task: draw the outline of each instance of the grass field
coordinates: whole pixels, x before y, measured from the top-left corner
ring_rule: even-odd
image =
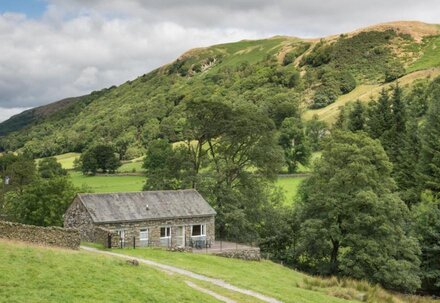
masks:
[[[254,262],[223,258],[210,255],[186,253],[174,253],[159,249],[144,248],[134,250],[130,249],[114,250],[115,252],[142,257],[182,268],[211,277],[221,279],[239,287],[250,289],[276,298],[287,303],[298,303],[305,302],[309,303],[354,302],[384,302],[389,303],[420,302],[440,302],[418,297],[402,297],[391,294],[377,286],[373,286],[365,282],[346,279],[338,280],[334,278],[324,279],[311,277],[283,266],[268,261]]]
[[[413,71],[436,67],[440,66],[440,36],[428,37],[426,42],[424,41],[423,55],[408,68],[408,71]]]
[[[144,183],[145,183],[145,176],[121,176],[117,175],[111,176],[85,176],[79,172],[70,172],[71,179],[74,185],[78,187],[85,187],[87,191],[91,191],[96,193],[111,192],[126,192],[141,191]]]
[[[79,172],[68,172],[74,185],[81,188],[82,187],[89,191],[97,193],[114,192],[128,192],[141,191],[145,182],[145,176],[125,176],[121,175],[107,176],[85,176]],[[277,185],[284,189],[286,196],[286,204],[291,204],[296,194],[299,185],[306,177],[280,177],[277,181]]]
[[[35,303],[58,302],[158,302],[219,302],[211,297],[203,294],[187,286],[182,278],[177,276],[171,276],[159,271],[143,265],[135,266],[129,265],[123,260],[82,252],[57,249],[44,248],[9,242],[0,240],[0,302],[14,303],[29,302]]]
[[[135,162],[130,162],[122,164],[118,169],[118,172],[123,173],[141,173],[145,171],[142,167],[143,163],[142,161],[137,161]]]
[[[298,191],[299,185],[307,178],[305,177],[279,177],[276,184],[284,190],[285,196],[285,204],[288,205],[292,205]]]
[[[305,302],[316,303],[326,302],[330,303],[335,302],[348,302],[340,299],[327,296],[322,293],[308,290],[298,287],[303,281],[306,276],[300,273],[269,261],[254,262],[223,258],[210,255],[183,253],[172,253],[159,249],[133,249],[115,250],[115,252],[122,252],[126,254],[142,257],[189,270],[197,273],[224,280],[236,286],[253,290],[274,297],[287,303],[293,302],[298,303]]]
[[[64,169],[68,169],[69,170],[73,169],[73,164],[74,160],[80,157],[80,153],[65,153],[67,154],[63,154],[55,156],[55,157],[60,164],[61,164]],[[37,162],[37,163],[43,159],[41,158],[36,160]]]

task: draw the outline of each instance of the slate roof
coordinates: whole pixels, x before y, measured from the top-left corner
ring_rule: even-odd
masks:
[[[210,216],[216,215],[215,211],[196,190],[192,189],[188,190],[151,191],[137,192],[98,194],[78,194],[79,199],[91,215],[92,219],[95,223],[112,223],[161,219],[184,218]]]

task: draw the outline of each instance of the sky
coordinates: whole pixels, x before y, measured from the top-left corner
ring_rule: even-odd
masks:
[[[307,38],[324,36],[346,32],[377,23],[401,20],[414,20],[440,24],[440,0],[434,0],[275,0],[221,0],[69,0],[0,0],[0,122],[26,109],[50,103],[67,97],[83,95],[95,90],[123,83],[172,61],[188,49],[247,39],[265,38],[276,35],[287,35]]]

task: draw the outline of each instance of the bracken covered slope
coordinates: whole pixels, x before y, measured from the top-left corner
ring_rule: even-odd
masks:
[[[68,99],[23,112],[0,124],[0,150],[29,150],[36,156],[47,156],[70,152],[80,152],[95,142],[129,142],[127,158],[139,156],[141,148],[147,140],[165,135],[173,141],[178,141],[185,124],[185,105],[189,100],[212,99],[234,106],[249,106],[266,113],[279,125],[279,119],[294,105],[305,109],[307,118],[316,112],[323,120],[332,121],[339,106],[356,99],[371,95],[382,87],[401,80],[410,86],[413,81],[437,75],[440,67],[440,26],[416,22],[395,22],[372,26],[349,33],[318,39],[301,39],[292,37],[278,36],[267,39],[230,43],[190,50],[173,62],[121,85],[97,91],[85,96]],[[327,109],[331,109],[330,116]]]

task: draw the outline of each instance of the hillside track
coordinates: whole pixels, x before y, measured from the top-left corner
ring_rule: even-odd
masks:
[[[149,266],[157,268],[164,271],[174,273],[194,279],[210,283],[217,286],[249,296],[253,297],[267,303],[281,303],[283,302],[271,297],[270,297],[254,291],[237,287],[231,284],[219,279],[212,278],[202,275],[183,269],[173,266],[167,265],[157,262],[142,258],[135,257],[108,251],[104,251],[89,247],[81,246],[81,249],[92,253],[96,253],[130,260],[135,260],[140,263],[145,264]]]

